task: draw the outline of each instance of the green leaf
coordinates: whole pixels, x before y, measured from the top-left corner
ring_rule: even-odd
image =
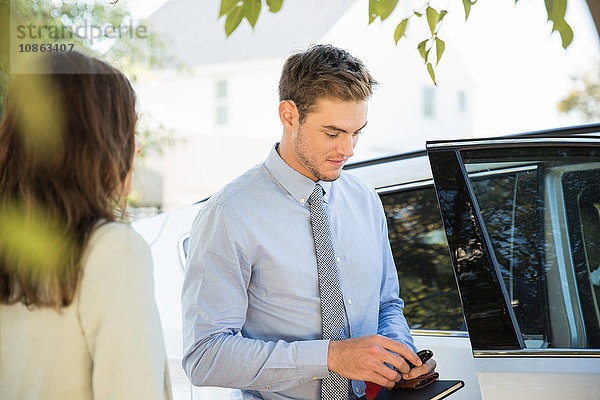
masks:
[[[261,8],[261,0],[244,0],[243,8],[243,12],[250,25],[254,28],[260,14]]]
[[[369,0],[369,17],[370,23],[374,21],[378,16],[383,21],[392,13],[396,6],[399,0]]]
[[[554,21],[559,20],[564,18],[566,12],[567,0],[545,0],[545,5],[548,15],[548,21]]]
[[[396,43],[397,44],[400,38],[404,36],[407,29],[408,23],[408,17],[407,19],[403,19],[398,25],[396,29],[394,34],[394,38]]]
[[[471,6],[472,4],[470,0],[463,0],[463,3],[465,11],[465,22],[468,18],[470,13]]]
[[[447,15],[448,11],[446,10],[442,10],[439,15],[439,18],[438,23]]]
[[[428,40],[424,40],[418,44],[418,50],[425,62],[427,62],[428,54],[428,50],[426,50],[426,45]]]
[[[434,84],[434,85],[438,86],[437,85],[435,78],[435,75],[433,67],[431,63],[427,63],[427,69],[432,80]]]
[[[239,25],[243,18],[243,5],[240,5],[228,14],[225,23],[225,28],[226,36],[229,36]]]
[[[230,14],[235,8],[239,1],[240,0],[222,0],[220,9],[219,18],[223,16],[223,15]]]
[[[414,15],[418,16],[416,17],[421,17],[423,14],[416,11],[413,11]]]
[[[428,6],[426,10],[427,21],[430,28],[432,34],[434,33],[435,29],[436,26],[440,18],[440,16],[438,12],[434,9],[433,8]]]
[[[436,37],[436,53],[437,55],[436,68],[444,52],[445,48],[445,44],[443,40],[438,37]]]
[[[389,17],[389,16],[394,10],[398,2],[398,0],[380,0],[379,3],[381,4],[382,10],[381,9],[380,17],[382,21]]]
[[[377,15],[377,14],[375,11],[375,6],[376,0],[369,0],[369,24],[370,24],[376,19]]]
[[[558,31],[561,36],[562,42],[562,47],[565,49],[570,45],[573,39],[573,32],[571,28],[566,22],[564,19],[560,24],[556,24],[554,25],[554,29]]]
[[[566,9],[567,5],[567,0],[545,0],[545,5],[548,16],[548,20],[553,23],[553,32],[556,31],[560,33],[563,48],[567,48],[573,40],[573,32],[571,28],[565,20]]]
[[[283,0],[266,0],[266,2],[269,7],[269,11],[273,13],[279,12],[281,8],[283,3]]]

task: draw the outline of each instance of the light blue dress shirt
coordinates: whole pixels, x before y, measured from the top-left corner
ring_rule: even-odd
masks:
[[[320,399],[320,379],[328,375],[327,361],[328,341],[322,338],[316,258],[309,216],[308,199],[316,183],[294,170],[283,161],[274,147],[265,162],[246,172],[209,199],[193,223],[182,297],[183,309],[183,366],[193,385],[241,388],[245,394],[267,399]],[[319,182],[325,191],[345,308],[348,336],[354,338],[378,333],[399,341],[416,350],[402,311],[404,303],[399,297],[398,279],[388,239],[387,225],[380,199],[374,190],[357,178],[344,171],[335,182]],[[364,395],[365,382],[352,381],[352,391],[359,397]]]

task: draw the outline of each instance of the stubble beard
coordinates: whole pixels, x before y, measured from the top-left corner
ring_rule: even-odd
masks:
[[[326,176],[320,172],[317,166],[317,160],[310,156],[310,151],[307,146],[302,139],[303,137],[302,130],[300,127],[298,133],[293,140],[293,149],[297,158],[304,168],[312,174],[317,180],[326,181],[334,181],[338,179],[340,175],[339,171],[335,177]]]

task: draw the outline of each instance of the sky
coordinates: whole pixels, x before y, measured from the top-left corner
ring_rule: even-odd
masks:
[[[566,19],[574,31],[574,40],[566,51],[562,47],[558,32],[551,34],[551,23],[546,22],[547,16],[542,0],[521,0],[516,5],[510,0],[478,1],[472,8],[472,13],[466,24],[455,23],[451,34],[454,47],[470,72],[476,87],[474,94],[473,115],[473,127],[476,137],[488,132],[492,134],[507,134],[570,125],[584,121],[573,115],[567,116],[558,112],[556,105],[573,87],[571,77],[588,71],[600,62],[600,43],[587,6],[583,0],[569,0]]]
[[[472,6],[469,18],[465,24],[462,2],[458,0],[431,0],[433,6],[450,7],[442,33],[448,46],[454,47],[471,75],[475,88],[471,99],[473,111],[473,136],[493,136],[579,124],[584,122],[580,116],[573,114],[566,115],[558,112],[556,105],[573,87],[571,77],[589,71],[600,62],[600,42],[586,4],[584,0],[569,0],[566,19],[574,31],[574,38],[570,48],[563,50],[558,32],[551,33],[551,25],[548,21],[543,0],[520,0],[517,4],[512,0],[481,0]],[[136,17],[143,18],[148,16],[162,5],[167,0],[126,0]],[[442,85],[444,80],[452,78],[443,74],[443,60],[439,69],[438,79]],[[403,0],[422,5],[423,0]],[[411,48],[409,56],[419,57]],[[221,1],[217,0],[198,0],[203,1]],[[222,18],[218,23],[225,23]]]
[[[168,1],[166,0],[126,0],[126,1],[135,17],[140,18],[146,18]],[[125,1],[121,0],[119,1]]]

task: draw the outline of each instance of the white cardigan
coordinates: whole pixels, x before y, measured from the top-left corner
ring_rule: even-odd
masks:
[[[168,370],[161,327],[154,296],[151,253],[145,241],[130,228],[121,224],[111,223],[100,227],[92,235],[82,260],[82,275],[74,302],[60,312],[47,308],[29,310],[21,303],[8,306],[0,304],[0,399],[38,400],[133,399],[167,399],[171,397]]]

